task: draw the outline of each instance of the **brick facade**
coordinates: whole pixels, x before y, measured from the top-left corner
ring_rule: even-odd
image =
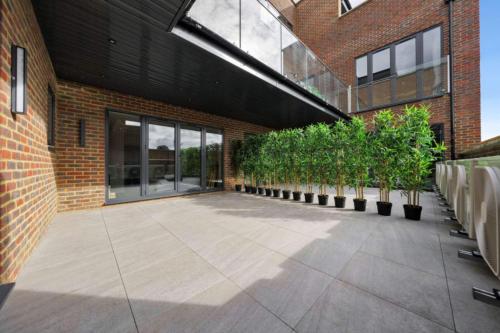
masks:
[[[226,190],[234,185],[230,164],[230,141],[237,139],[243,139],[244,133],[257,133],[269,130],[264,127],[170,105],[137,97],[66,81],[58,81],[58,103],[57,136],[56,148],[57,154],[57,170],[58,206],[60,211],[96,207],[104,205],[105,176],[105,112],[107,108],[143,115],[154,116],[170,120],[190,123],[222,129],[224,133],[224,173]],[[86,147],[79,147],[79,119],[86,119]]]
[[[449,54],[448,45],[448,5],[442,0],[409,1],[389,0],[369,0],[346,14],[339,16],[339,8],[337,0],[302,0],[296,7],[294,31],[304,43],[309,46],[347,85],[355,86],[355,58],[428,28],[438,25],[442,26],[443,46],[443,56]],[[454,7],[453,24],[453,54],[455,127],[456,155],[480,142],[480,92],[479,1],[456,0],[452,3]],[[450,96],[444,96],[426,100],[421,102],[431,107],[433,123],[444,123],[445,143],[450,147]],[[369,112],[362,112],[358,114],[371,120],[376,110]],[[392,106],[392,110],[400,111],[404,105]]]
[[[0,4],[0,49],[1,55],[0,78],[0,225],[0,283],[13,280],[24,262],[38,241],[41,235],[57,211],[57,195],[54,170],[55,153],[47,145],[48,84],[56,91],[56,80],[53,68],[31,4],[30,0],[2,0]],[[12,115],[10,104],[10,51],[12,43],[26,48],[28,60],[27,115]]]

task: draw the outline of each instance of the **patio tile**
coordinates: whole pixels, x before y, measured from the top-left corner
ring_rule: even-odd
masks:
[[[342,282],[335,280],[332,283],[299,323],[296,327],[297,332],[309,332],[324,333],[347,332],[351,333],[362,332],[407,333],[420,332],[440,332],[444,333],[453,331],[397,306]]]
[[[247,233],[243,235],[246,238],[250,239],[259,244],[269,249],[276,251],[292,242],[300,239],[303,237],[301,234],[281,228],[270,225],[268,227],[255,231]]]
[[[471,285],[461,283],[455,280],[449,279],[450,294],[454,315],[457,332],[462,333],[473,333],[496,332],[500,332],[500,307],[493,306],[473,299],[472,294]],[[491,285],[487,290],[490,291],[495,286]]]
[[[200,257],[193,253],[189,253],[167,260],[165,260],[138,270],[123,275],[123,280],[129,297],[131,302],[133,311],[137,321],[140,326],[147,325],[151,319],[161,315],[190,298],[204,291],[225,279],[222,275]],[[157,304],[157,306],[151,306],[151,302]]]
[[[235,235],[224,239],[219,242],[215,243],[204,248],[200,253],[201,256],[225,275],[228,276],[232,275],[238,272],[246,270],[248,266],[250,266],[263,257],[272,253],[271,251],[257,244],[239,236]]]
[[[409,243],[410,244],[399,241],[385,241],[374,238],[368,238],[360,250],[366,253],[377,256],[423,271],[445,277],[443,262],[441,251],[438,251],[431,248],[426,248]]]
[[[154,319],[145,327],[138,327],[143,331],[182,332],[198,332],[202,333],[221,332],[233,332],[266,333],[271,332],[282,333],[291,332],[291,329],[270,312],[256,302],[230,281],[225,280],[181,304],[159,317]]]
[[[336,276],[344,267],[349,261],[355,252],[355,249],[349,246],[331,241],[320,239],[308,238],[304,237],[303,239],[293,242],[278,251],[289,257],[299,261],[307,265],[332,276]]]
[[[103,283],[96,281],[89,287],[81,289],[76,292],[63,292],[59,289],[52,292],[41,291],[34,288],[25,288],[18,285],[10,296],[5,306],[0,313],[0,333],[63,332],[137,332],[127,299],[120,278],[113,280]]]
[[[285,257],[277,254],[273,254],[263,258],[259,261],[245,270],[230,277],[239,287],[243,289],[260,303],[279,317],[290,326],[295,326],[300,319],[325,289],[331,281],[330,277],[293,261],[289,260]]]
[[[436,321],[449,328],[453,328],[453,323],[447,287],[445,279],[438,276],[415,270],[409,267],[394,263],[381,258],[362,253],[356,253],[351,261],[342,272],[339,276],[340,280],[344,281],[360,288],[389,301],[399,305],[428,319]]]

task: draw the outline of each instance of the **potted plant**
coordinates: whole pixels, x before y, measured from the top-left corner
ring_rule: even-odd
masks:
[[[402,195],[407,197],[407,204],[404,205],[405,218],[413,220],[420,220],[421,216],[422,206],[420,206],[420,193],[423,189],[427,178],[431,172],[431,166],[437,155],[446,149],[443,144],[437,144],[434,139],[434,136],[429,124],[430,113],[428,106],[406,106],[403,114],[400,118],[401,124],[399,128],[399,135],[402,145],[398,156],[399,164],[399,178],[402,188]]]
[[[279,163],[281,159],[280,148],[280,137],[278,131],[272,131],[267,134],[267,138],[264,151],[268,160],[268,165],[270,177],[270,183],[272,191],[274,197],[279,197],[281,192],[279,184],[280,177],[279,172]]]
[[[377,210],[379,215],[387,216],[391,215],[392,204],[390,201],[390,191],[394,188],[397,177],[398,165],[398,161],[400,157],[399,151],[402,143],[398,135],[400,131],[397,128],[393,114],[390,110],[383,110],[375,115],[373,122],[373,132],[370,138],[371,146],[371,168],[373,172],[374,180],[378,182],[379,192],[379,201],[377,201]]]
[[[241,179],[242,167],[243,153],[242,155],[243,144],[242,140],[231,140],[231,164],[233,177],[235,178],[235,191],[240,192],[242,188]]]
[[[366,211],[366,200],[364,197],[364,189],[368,181],[369,149],[366,128],[365,124],[362,118],[358,117],[353,117],[351,121],[348,125],[348,148],[349,153],[347,156],[349,174],[348,178],[350,186],[355,189],[354,208],[357,211]]]
[[[259,157],[259,152],[262,139],[260,135],[253,134],[246,137],[244,141],[243,158],[243,163],[242,165],[246,180],[245,185],[245,193],[257,193],[255,173],[256,167],[256,162]]]
[[[319,123],[311,127],[315,130],[309,133],[314,137],[310,141],[314,143],[314,153],[313,166],[315,178],[319,185],[318,201],[319,205],[328,205],[328,198],[327,189],[329,182],[330,171],[331,167],[332,133],[330,126],[323,123]]]
[[[293,146],[292,141],[294,139],[293,134],[294,133],[292,129],[288,129],[279,132],[280,154],[281,158],[279,160],[279,170],[280,177],[283,181],[283,192],[282,190],[283,199],[287,200],[290,199],[291,190],[290,189],[292,170],[294,164],[292,150]]]
[[[303,131],[302,129],[289,129],[288,132],[288,147],[290,176],[293,183],[293,191],[292,193],[294,201],[300,201],[302,192],[301,193],[302,177],[302,166],[301,162],[304,138]]]
[[[305,175],[306,191],[304,194],[306,204],[307,203],[312,203],[314,199],[313,186],[314,178],[314,174],[315,142],[315,125],[309,125],[304,132],[303,144],[302,155],[302,168]]]
[[[347,162],[348,148],[349,128],[345,121],[339,119],[333,127],[332,136],[332,160],[331,177],[335,183],[336,194],[334,197],[335,207],[340,208],[345,208],[345,195],[344,191],[347,181],[347,175],[348,171]]]

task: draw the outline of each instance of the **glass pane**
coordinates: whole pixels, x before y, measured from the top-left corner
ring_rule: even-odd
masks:
[[[367,83],[367,75],[368,71],[367,66],[367,56],[366,56],[356,59],[356,68],[357,84],[359,85]]]
[[[368,98],[369,96],[368,94],[369,90],[369,86],[360,86],[358,87],[357,88],[357,100],[356,102],[358,111],[367,109],[370,106]]]
[[[441,29],[438,27],[423,33],[423,89],[424,89],[423,93],[424,97],[432,96],[441,94],[443,89],[442,79],[445,77],[441,67]]]
[[[188,16],[228,41],[238,46],[240,45],[239,34],[239,0],[196,0],[193,4],[188,14]]]
[[[223,165],[223,138],[221,133],[211,130],[207,130],[206,135],[206,166],[207,188],[210,189],[222,189],[223,185],[223,179],[222,175]]]
[[[148,127],[148,160],[149,164],[148,175],[148,193],[153,195],[159,193],[173,191],[175,190],[175,127],[172,125],[163,125],[151,123]]]
[[[141,164],[140,151],[141,127],[140,117],[110,111],[109,116],[108,160],[108,193],[109,199],[118,199],[135,198],[140,196]]]
[[[416,98],[417,96],[417,81],[415,72],[416,70],[416,40],[413,38],[397,45],[395,48],[397,81],[396,82],[396,97],[397,101],[403,101]]]
[[[373,54],[372,58],[373,66],[373,80],[378,80],[390,76],[390,49],[388,48],[377,52]]]
[[[282,27],[282,47],[283,75],[294,82],[302,86],[305,86],[305,80],[307,75],[306,70],[306,47],[287,29]]]
[[[390,104],[391,102],[391,81],[389,80],[381,80],[383,81],[374,82],[372,85],[372,101],[373,101],[372,105],[373,107]]]
[[[324,95],[324,88],[322,87],[324,83],[324,76],[326,71],[326,67],[321,63],[311,51],[307,50],[307,72],[306,89],[321,99],[326,100],[326,98]]]
[[[179,187],[179,191],[198,191],[201,187],[201,131],[198,129],[186,127],[182,127],[180,131],[180,145],[181,171]]]
[[[281,48],[280,44],[281,36],[280,22],[265,8],[257,1],[241,1],[241,48],[257,59],[280,73],[281,73]]]

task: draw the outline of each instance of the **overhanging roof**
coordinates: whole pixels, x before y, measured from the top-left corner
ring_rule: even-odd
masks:
[[[35,10],[58,77],[91,85],[223,116],[276,128],[300,126],[319,121],[331,122],[344,115],[332,107],[284,82],[278,77],[260,70],[247,61],[191,30],[178,27],[170,31],[182,12],[185,0],[107,0],[80,1],[53,0],[49,1],[34,1]]]

